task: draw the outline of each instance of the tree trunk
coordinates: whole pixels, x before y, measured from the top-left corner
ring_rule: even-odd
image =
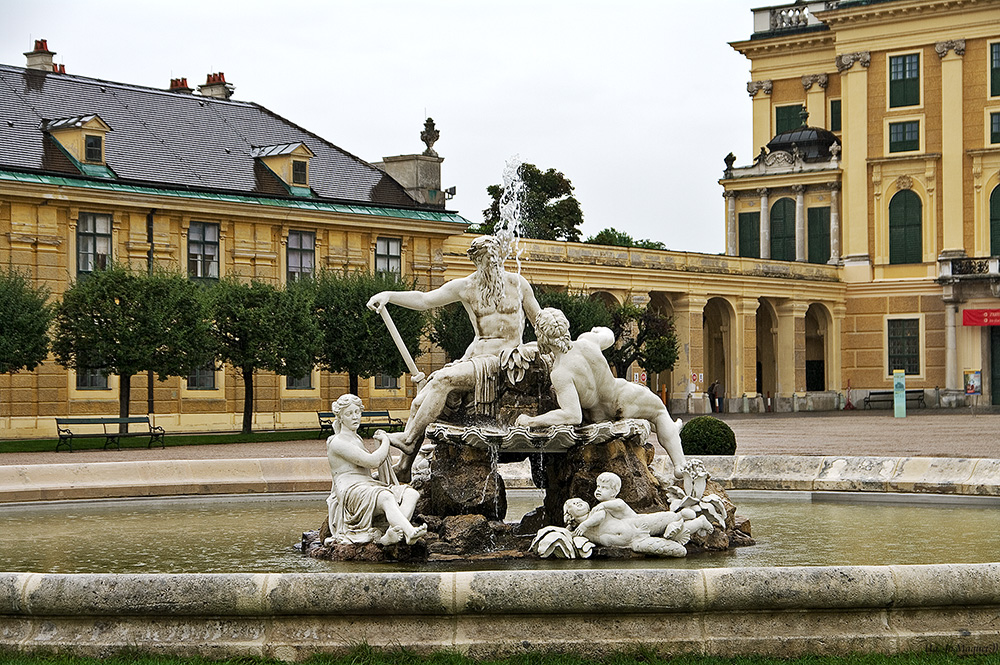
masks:
[[[349,371],[349,392],[354,395],[359,395],[358,390],[359,379],[358,374]]]
[[[252,421],[254,410],[254,372],[253,368],[243,367],[242,374],[244,382],[244,395],[243,416],[242,433],[248,434],[252,432]]]
[[[119,376],[119,418],[125,418],[129,417],[130,407],[130,395],[131,379],[132,375],[128,374],[123,374]],[[128,433],[128,423],[121,423],[119,426],[119,433]]]

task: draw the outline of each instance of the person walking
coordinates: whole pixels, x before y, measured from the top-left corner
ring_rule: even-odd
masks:
[[[709,386],[707,390],[712,412],[717,413],[720,411],[718,397],[719,381],[715,379]]]

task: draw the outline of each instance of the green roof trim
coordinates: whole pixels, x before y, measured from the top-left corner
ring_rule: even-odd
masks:
[[[117,182],[83,180],[76,178],[0,170],[0,181],[9,181],[33,184],[74,187],[106,191],[169,196],[185,199],[203,200],[287,208],[323,212],[330,212],[437,222],[450,222],[469,225],[469,221],[455,213],[424,210],[403,209],[355,204],[324,202],[316,199],[292,200],[264,197],[255,197],[233,194],[176,190],[126,184]]]

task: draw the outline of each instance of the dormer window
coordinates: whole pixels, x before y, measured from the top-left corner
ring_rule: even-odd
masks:
[[[103,148],[103,136],[99,135],[87,134],[84,137],[84,157],[85,161],[95,163],[104,163]]]
[[[111,129],[97,114],[86,115],[45,121],[43,128],[63,153],[70,159],[80,172],[88,176],[113,179],[115,175],[106,162],[104,138]]]
[[[272,172],[292,196],[312,196],[312,192],[309,188],[309,161],[315,154],[302,142],[252,148],[252,156]]]
[[[292,160],[292,184],[304,186],[308,186],[308,162],[301,160]]]

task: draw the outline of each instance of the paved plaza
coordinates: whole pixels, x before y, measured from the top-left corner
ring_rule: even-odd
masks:
[[[910,411],[906,418],[896,419],[890,410],[775,414],[719,414],[737,434],[737,453],[744,455],[811,455],[960,457],[1000,459],[1000,413],[972,412],[968,409],[954,410],[921,409]],[[316,438],[285,442],[182,446],[156,449],[91,450],[70,452],[0,453],[0,465],[43,464],[181,459],[239,459],[313,457],[325,457],[324,440]],[[682,415],[684,422],[690,417]]]

